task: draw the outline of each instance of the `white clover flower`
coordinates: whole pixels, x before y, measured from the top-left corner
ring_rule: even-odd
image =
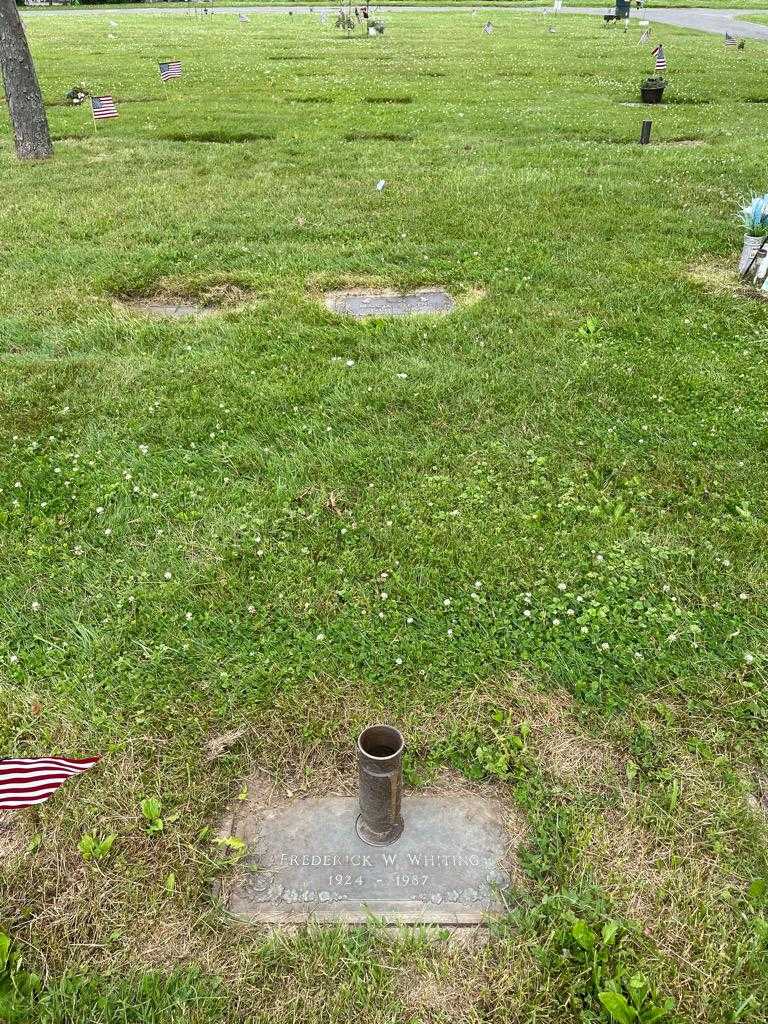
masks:
[[[753,664],[754,660],[754,656],[750,653],[744,653],[744,662],[748,665]]]
[[[40,602],[36,600],[34,600],[31,605],[31,610],[34,612],[39,612],[41,608]]]
[[[414,622],[414,618],[412,617],[408,617],[406,620],[407,624],[413,624]]]
[[[193,613],[189,611],[185,613],[185,618],[187,621],[191,621],[193,617]]]
[[[17,664],[19,659],[17,655],[16,654],[12,654],[9,656],[9,660],[10,664]]]
[[[395,659],[395,664],[399,666],[403,664],[403,659],[399,657]]]
[[[529,609],[524,609],[523,614],[524,617],[529,618],[531,617],[532,613]]]
[[[447,607],[451,605],[451,600],[447,598],[443,600],[443,604],[446,608]]]
[[[566,584],[561,582],[562,583],[558,583],[557,588],[558,590],[562,592],[566,590],[567,588]]]
[[[166,571],[162,577],[166,580],[171,580],[172,578],[172,574],[170,571]]]

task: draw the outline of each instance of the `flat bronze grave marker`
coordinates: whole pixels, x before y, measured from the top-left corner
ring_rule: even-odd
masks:
[[[381,291],[358,289],[328,293],[325,298],[327,308],[332,312],[356,318],[434,314],[444,314],[450,312],[455,306],[454,300],[445,290],[434,288],[421,289],[408,293],[402,293],[386,290]]]
[[[385,846],[366,845],[357,835],[358,800],[346,797],[307,799],[273,807],[231,823],[229,830],[247,843],[249,849],[234,878],[224,887],[223,896],[229,913],[246,922],[285,924],[311,921],[362,923],[374,915],[389,923],[458,925],[479,924],[504,911],[503,891],[510,881],[505,862],[510,846],[497,805],[474,794],[407,796],[402,803],[406,825],[401,837]]]

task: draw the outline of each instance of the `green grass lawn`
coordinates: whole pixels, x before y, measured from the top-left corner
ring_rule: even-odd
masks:
[[[741,235],[734,214],[740,199],[765,188],[765,53],[757,43],[738,56],[714,37],[654,27],[668,54],[669,103],[660,109],[634,107],[651,48],[592,19],[562,18],[551,36],[545,19],[500,12],[492,37],[469,15],[389,15],[382,39],[345,38],[315,18],[157,19],[29,18],[28,29],[57,142],[52,163],[20,167],[1,127],[0,397],[0,749],[7,755],[103,753],[103,764],[0,832],[0,929],[15,939],[16,1022],[365,1022],[607,1022],[598,993],[646,977],[646,1007],[674,1004],[666,1020],[708,1023],[764,1020],[768,961],[766,822],[756,803],[768,773],[766,666],[766,308],[730,287]],[[231,858],[211,840],[224,807],[256,767],[279,794],[350,789],[355,731],[381,717],[405,730],[413,783],[446,771],[478,775],[477,745],[498,748],[502,776],[484,781],[526,825],[514,910],[483,942],[430,931],[312,929],[274,935],[230,925],[209,894]],[[443,285],[465,301],[445,318],[353,323],[324,310],[322,290],[348,284]],[[239,299],[203,321],[152,322],[117,305],[119,297],[167,293]],[[117,97],[121,117],[94,130],[88,110],[63,107],[64,92],[76,84]],[[146,795],[161,798],[165,830],[147,835],[139,804]],[[85,860],[78,848],[84,834],[116,837],[107,857]],[[162,88],[155,61],[181,58],[186,77]],[[641,120],[651,114],[655,146],[637,146]],[[531,727],[521,752],[508,743],[524,721]],[[36,995],[23,994],[28,971],[43,978]]]
[[[545,0],[477,0],[476,4],[465,0],[386,0],[382,7],[395,7],[454,6],[458,9],[472,10],[485,7],[503,9],[551,8],[552,3]],[[645,8],[703,8],[728,10],[768,8],[768,0],[646,0]],[[287,0],[265,0],[261,3],[256,0],[212,0],[211,7],[234,7],[260,6],[291,7],[298,12],[302,8],[310,7],[318,11],[323,9],[333,12],[339,9],[340,3],[322,3],[317,0],[297,0],[292,4]],[[129,3],[81,4],[71,4],[83,11],[106,10],[125,13],[128,9],[141,9],[141,5]],[[189,9],[203,9],[206,5],[200,0],[191,3],[181,0],[147,0],[147,6],[163,9],[177,7]],[[615,2],[595,0],[564,0],[564,7],[595,7],[602,11],[613,10]],[[632,0],[632,10],[637,14],[634,0]],[[29,9],[24,13],[33,14],[35,9]],[[377,5],[371,5],[372,13],[377,9]]]

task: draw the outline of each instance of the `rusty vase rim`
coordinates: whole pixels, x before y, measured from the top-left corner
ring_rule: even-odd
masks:
[[[359,752],[365,757],[377,762],[385,763],[398,757],[403,752],[405,744],[404,738],[401,732],[394,727],[382,723],[378,723],[367,727],[361,731],[357,741],[357,747]],[[373,754],[366,750],[363,744],[363,739],[366,735],[375,730],[382,730],[389,734],[392,739],[397,738],[397,744],[396,748],[393,752],[383,756]]]

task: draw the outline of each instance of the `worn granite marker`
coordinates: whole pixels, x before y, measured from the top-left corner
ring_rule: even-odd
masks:
[[[354,290],[328,293],[325,297],[326,306],[332,312],[357,318],[392,316],[406,316],[416,314],[444,314],[450,312],[455,306],[454,299],[443,289],[420,289],[409,293],[399,293],[394,291]]]

